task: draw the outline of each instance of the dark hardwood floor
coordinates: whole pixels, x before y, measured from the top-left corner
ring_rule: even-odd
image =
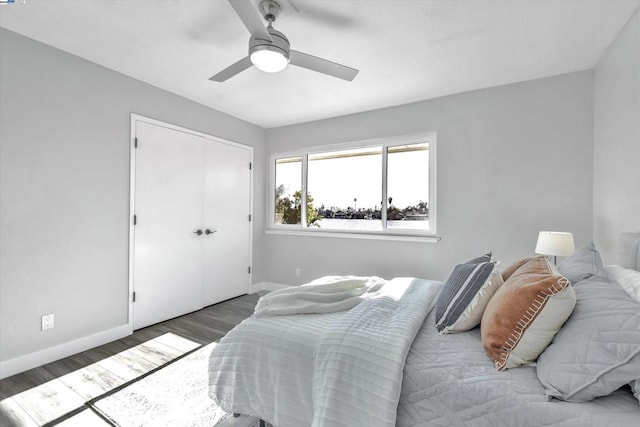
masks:
[[[88,409],[87,402],[109,393],[159,369],[169,362],[180,358],[205,345],[218,340],[237,324],[252,314],[259,295],[252,294],[238,297],[171,320],[138,330],[131,335],[121,339],[10,377],[0,381],[0,426],[74,425],[111,425]]]

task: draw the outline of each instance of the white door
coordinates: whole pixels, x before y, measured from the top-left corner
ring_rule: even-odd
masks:
[[[250,234],[251,226],[249,221],[251,189],[251,151],[224,144],[208,144],[205,150],[205,191],[207,195],[204,202],[204,227],[214,233],[205,235],[204,256],[204,291],[205,305],[213,304],[248,292],[250,284],[250,277],[248,269],[250,265]]]
[[[194,233],[203,226],[203,200],[204,146],[201,138],[182,132],[138,121],[136,125],[137,143],[135,172],[135,224],[134,287],[136,301],[134,305],[134,330],[202,308],[202,285],[203,275],[202,262],[203,250],[202,237]]]
[[[250,148],[221,142],[170,125],[134,120],[137,147],[135,151],[133,211],[137,220],[132,232],[132,287],[136,297],[133,306],[133,328],[137,329],[197,310],[205,306],[246,293],[250,285],[251,224],[248,219],[251,212],[251,174],[250,165],[252,153]]]

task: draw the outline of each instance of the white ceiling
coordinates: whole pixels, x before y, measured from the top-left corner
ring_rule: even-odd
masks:
[[[266,128],[281,126],[407,103],[455,93],[592,68],[640,4],[639,0],[292,0],[299,10],[297,14],[285,3],[283,13],[273,26],[287,35],[294,49],[356,68],[361,71],[352,83],[293,66],[277,74],[267,74],[251,68],[223,83],[211,82],[207,78],[247,55],[249,33],[226,0],[28,0],[24,5],[0,6],[1,26],[166,90]]]

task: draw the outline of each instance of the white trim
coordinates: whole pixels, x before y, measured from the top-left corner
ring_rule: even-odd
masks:
[[[434,131],[429,146],[429,213],[430,229],[433,234],[436,234],[437,226],[437,162],[437,135]]]
[[[388,229],[388,213],[387,211],[389,207],[388,204],[388,146],[383,145],[382,150],[382,186],[381,209],[381,221],[383,230],[385,233]]]
[[[253,274],[253,226],[255,217],[253,212],[254,170],[255,166],[254,157],[254,147],[204,133],[137,114],[131,112],[130,121],[130,203],[129,243],[129,265],[128,314],[128,330],[129,334],[133,334],[134,324],[134,304],[133,304],[135,256],[135,229],[133,225],[133,220],[135,213],[135,177],[136,155],[135,138],[136,140],[136,123],[142,122],[189,134],[200,137],[215,142],[224,144],[249,151],[250,157],[250,161],[252,166],[250,171],[249,208],[251,217],[249,239],[249,258],[248,263],[251,268],[248,274],[248,285],[247,290],[250,292]]]
[[[254,169],[255,171],[254,152],[253,147],[245,146],[249,148],[250,152],[250,161],[251,165],[250,174],[250,181],[249,208],[251,217],[249,235],[249,269],[248,288],[250,291],[253,281],[253,239],[255,219],[254,210],[253,198],[254,194]]]
[[[305,228],[308,224],[307,211],[307,199],[306,195],[308,195],[308,155],[304,155],[303,158],[301,167],[302,171],[302,175],[301,202],[301,207],[300,222]]]
[[[0,363],[0,379],[2,379],[28,370],[81,352],[120,339],[129,335],[129,325],[125,324],[117,327],[80,338],[8,360]]]
[[[128,283],[128,330],[129,334],[133,334],[133,311],[134,307],[132,301],[134,289],[134,271],[135,249],[135,234],[133,221],[135,213],[135,189],[136,183],[135,179],[136,151],[135,143],[136,135],[136,126],[139,116],[131,113],[130,124],[130,201],[129,205],[130,209],[129,230],[129,248]]]
[[[291,229],[266,229],[265,234],[282,235],[289,235],[313,237],[351,238],[356,239],[405,241],[431,243],[438,243],[442,238],[438,236],[426,235],[421,236],[419,235],[401,234],[397,233],[365,231],[359,232],[352,231],[334,230],[319,231],[307,229],[289,230]]]
[[[287,288],[292,286],[271,282],[258,282],[260,283],[252,284],[250,287],[249,293],[252,294],[263,290],[272,291]]]
[[[217,142],[248,150],[253,151],[253,147],[219,137],[204,133],[180,126],[154,119],[133,113],[131,113],[131,119],[132,125],[139,121],[177,131],[182,132]],[[133,132],[135,133],[135,128],[133,128]]]

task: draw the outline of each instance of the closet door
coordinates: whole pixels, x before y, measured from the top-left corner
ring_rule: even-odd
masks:
[[[250,235],[251,225],[249,221],[251,194],[251,152],[247,149],[221,143],[210,143],[205,147],[205,183],[204,220],[205,230],[213,232],[204,236],[204,290],[205,306],[247,293],[250,285],[250,275],[248,269],[250,265]]]
[[[203,235],[195,234],[203,225],[204,170],[205,146],[203,138],[187,133],[144,122],[136,121],[137,146],[135,160],[135,206],[136,224],[134,228],[134,262],[133,281],[136,300],[133,306],[134,330],[199,309],[203,307]]]

